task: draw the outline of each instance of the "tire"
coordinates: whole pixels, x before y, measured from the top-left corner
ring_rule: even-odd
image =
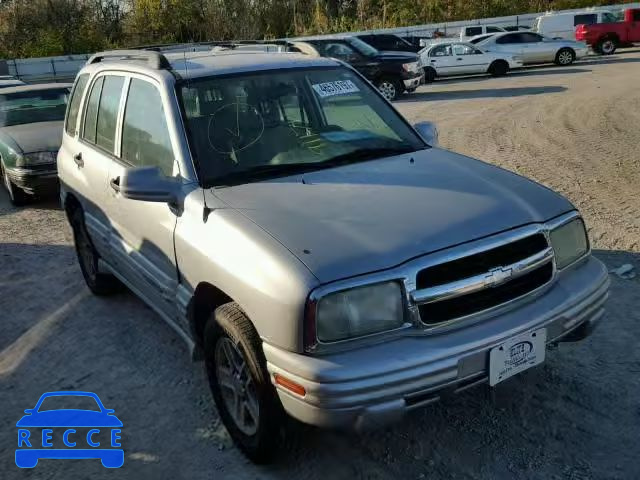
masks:
[[[604,38],[599,41],[596,46],[595,50],[603,55],[610,55],[614,54],[618,46],[615,38],[610,37]]]
[[[566,66],[571,65],[575,60],[575,53],[572,49],[568,48],[563,48],[558,51],[556,55],[555,62],[557,65]]]
[[[431,83],[436,80],[437,74],[437,73],[435,69],[431,67],[427,67],[424,69],[425,77],[425,83]]]
[[[98,261],[100,257],[91,241],[85,226],[84,217],[82,209],[78,207],[71,214],[71,224],[73,232],[75,248],[82,274],[88,287],[94,295],[101,296],[108,296],[123,290],[123,285],[117,278],[110,274],[100,273],[98,266]]]
[[[389,77],[384,77],[376,81],[375,86],[380,92],[387,100],[392,101],[396,100],[401,94],[404,90],[399,80]]]
[[[508,63],[502,60],[497,60],[492,63],[489,68],[489,72],[491,76],[498,77],[503,76],[507,74],[509,70],[509,66]]]
[[[211,391],[221,418],[230,435],[240,450],[255,463],[264,464],[272,461],[281,443],[280,429],[283,410],[269,376],[260,338],[249,319],[236,303],[229,303],[217,308],[205,327],[204,338],[205,365]]]
[[[2,176],[3,183],[8,193],[11,204],[15,206],[23,206],[27,204],[30,200],[30,196],[25,192],[21,189],[13,184],[9,178],[3,164],[0,161],[0,172]]]

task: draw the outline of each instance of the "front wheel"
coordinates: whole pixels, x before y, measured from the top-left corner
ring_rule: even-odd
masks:
[[[380,92],[387,100],[392,101],[396,100],[402,92],[402,88],[399,81],[392,78],[386,77],[381,79],[376,82],[376,86]]]
[[[565,66],[570,65],[574,62],[575,58],[575,53],[572,49],[568,48],[564,48],[559,50],[556,56],[555,62],[557,65],[561,65]]]
[[[431,83],[435,81],[437,74],[436,70],[434,68],[430,67],[426,67],[424,70],[425,76],[425,83]]]
[[[210,387],[221,418],[231,437],[243,453],[256,463],[269,463],[273,458],[279,445],[282,409],[266,368],[266,363],[259,336],[249,319],[236,303],[230,303],[217,308],[214,314],[205,327],[204,338],[205,364]]]
[[[495,77],[503,76],[507,74],[509,70],[509,66],[507,62],[503,61],[496,61],[490,65],[489,72],[490,74]]]

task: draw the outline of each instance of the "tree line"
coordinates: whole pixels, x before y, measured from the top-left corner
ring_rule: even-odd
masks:
[[[0,0],[0,58],[17,58],[86,53],[109,48],[180,42],[243,39],[263,39],[348,31],[384,28],[537,12],[553,9],[578,8],[609,3],[590,0]]]

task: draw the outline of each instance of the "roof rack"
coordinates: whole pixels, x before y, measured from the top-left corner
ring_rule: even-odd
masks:
[[[111,51],[99,52],[90,57],[87,64],[92,64],[99,63],[107,59],[136,60],[146,61],[151,68],[158,70],[170,70],[171,66],[166,57],[157,51],[147,50],[113,50]]]

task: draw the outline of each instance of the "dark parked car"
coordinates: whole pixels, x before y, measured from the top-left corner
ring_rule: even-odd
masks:
[[[412,52],[416,53],[421,50],[421,48],[396,35],[390,34],[363,34],[355,36],[378,50],[385,51],[397,51]]]
[[[319,56],[339,59],[351,65],[375,85],[385,98],[391,101],[396,99],[404,92],[413,92],[421,82],[423,74],[418,55],[410,52],[394,52],[380,51],[361,40],[355,37],[345,37],[327,38],[308,38],[301,42],[296,42],[297,46],[303,43],[311,46]]]
[[[63,122],[70,88],[69,84],[53,83],[49,84],[16,86],[0,89],[0,175],[14,205],[21,205],[27,202],[31,195],[51,193],[57,191],[58,183],[56,164],[56,156],[61,143]]]

